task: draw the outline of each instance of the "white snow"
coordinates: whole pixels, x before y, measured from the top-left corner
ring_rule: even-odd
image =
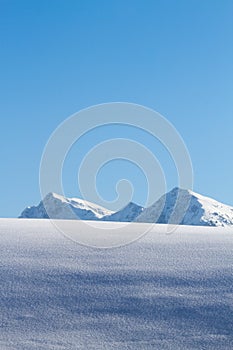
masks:
[[[85,247],[71,241],[61,234],[49,220],[0,219],[0,243],[1,247],[0,268],[0,350],[63,350],[92,349],[101,350],[124,349],[131,350],[179,349],[231,350],[233,345],[233,228],[181,226],[171,234],[167,234],[167,225],[153,225],[149,233],[134,243],[120,248],[110,249],[97,249]],[[146,224],[129,224],[129,231],[141,230],[141,226]],[[75,220],[74,226],[77,232],[82,226],[82,222]],[[97,223],[106,229],[110,222]],[[81,234],[88,235],[88,225]],[[116,226],[120,223],[110,223]]]

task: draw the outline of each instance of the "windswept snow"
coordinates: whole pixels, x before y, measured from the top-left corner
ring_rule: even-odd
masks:
[[[168,225],[153,225],[149,233],[136,242],[120,248],[110,249],[94,249],[78,245],[61,234],[49,220],[38,220],[0,219],[0,243],[1,247],[0,266],[0,350],[77,350],[81,349],[110,350],[156,350],[178,350],[182,349],[229,350],[233,348],[233,233],[232,228],[181,226],[171,234],[166,234]],[[149,224],[129,224],[129,230],[137,230],[140,226]],[[76,231],[83,227],[81,221],[74,221]],[[81,234],[88,235],[88,229]],[[105,227],[109,222],[102,222]],[[117,226],[119,223],[110,223]]]

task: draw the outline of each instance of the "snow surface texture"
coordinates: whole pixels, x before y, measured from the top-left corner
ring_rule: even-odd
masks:
[[[75,244],[60,234],[49,220],[38,220],[0,219],[0,243],[1,247],[0,266],[0,350],[75,350],[80,349],[113,350],[171,350],[182,349],[229,350],[233,348],[233,228],[181,226],[171,235],[167,235],[167,225],[155,225],[147,235],[133,244],[118,249],[93,249]],[[135,230],[141,225],[149,224],[129,224]],[[78,231],[81,222],[76,220],[75,224]],[[110,224],[102,222],[103,227]]]
[[[164,195],[150,207],[144,208],[136,204],[131,202],[125,207],[119,211],[114,213],[104,208],[81,199],[73,198],[66,198],[60,195],[53,193],[49,194],[36,206],[26,208],[21,214],[20,218],[49,218],[45,208],[48,210],[50,218],[59,219],[70,219],[93,220],[109,221],[130,222],[134,221],[154,223],[154,222],[186,225],[215,226],[224,226],[233,225],[233,208],[207,197],[205,197],[189,190],[174,188],[173,190]]]

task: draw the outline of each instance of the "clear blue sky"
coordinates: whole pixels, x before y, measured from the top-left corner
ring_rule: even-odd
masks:
[[[194,169],[194,190],[233,205],[233,158],[233,0],[140,0],[96,1],[62,0],[27,0],[0,0],[0,35],[1,51],[0,60],[1,166],[1,217],[17,217],[25,206],[37,203],[40,199],[38,174],[41,155],[45,144],[52,131],[68,116],[85,107],[109,101],[124,101],[142,104],[158,111],[174,124],[186,143],[192,158]],[[131,165],[116,162],[102,170],[102,174],[106,180],[99,182],[99,191],[109,199],[114,198],[114,180],[128,176],[136,186],[134,201],[143,203],[145,186],[143,176]],[[76,180],[77,161],[75,150],[88,150],[88,138],[73,148],[64,170],[64,185],[67,195],[79,196]],[[168,176],[168,188],[176,185],[175,171],[166,164],[164,151],[158,148],[158,154]],[[105,131],[110,136],[118,135],[128,137],[131,131],[124,129]],[[150,147],[153,141],[141,135],[141,139]],[[89,138],[92,142],[99,139],[97,135]]]

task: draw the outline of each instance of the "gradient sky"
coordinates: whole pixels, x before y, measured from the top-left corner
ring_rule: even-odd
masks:
[[[39,180],[39,164],[44,147],[52,131],[65,119],[82,108],[101,103],[115,101],[133,102],[153,108],[167,118],[181,134],[190,152],[194,169],[194,190],[233,206],[233,158],[233,0],[162,0],[74,1],[46,0],[24,1],[0,0],[0,40],[1,46],[0,67],[1,163],[1,217],[17,217],[25,206],[38,203],[40,199]],[[154,146],[150,138],[123,127],[104,129],[101,135],[87,135],[86,139],[73,147],[64,167],[64,186],[66,195],[79,196],[76,178],[80,155],[79,151],[85,155],[91,144],[113,137],[129,137],[139,140],[156,153],[166,173],[168,189],[176,185],[177,180],[174,168],[161,146]],[[135,187],[134,202],[144,204],[146,187],[143,174],[131,164],[116,160],[104,168],[97,186],[103,197],[110,200],[115,198],[115,183],[121,178],[129,178]]]

